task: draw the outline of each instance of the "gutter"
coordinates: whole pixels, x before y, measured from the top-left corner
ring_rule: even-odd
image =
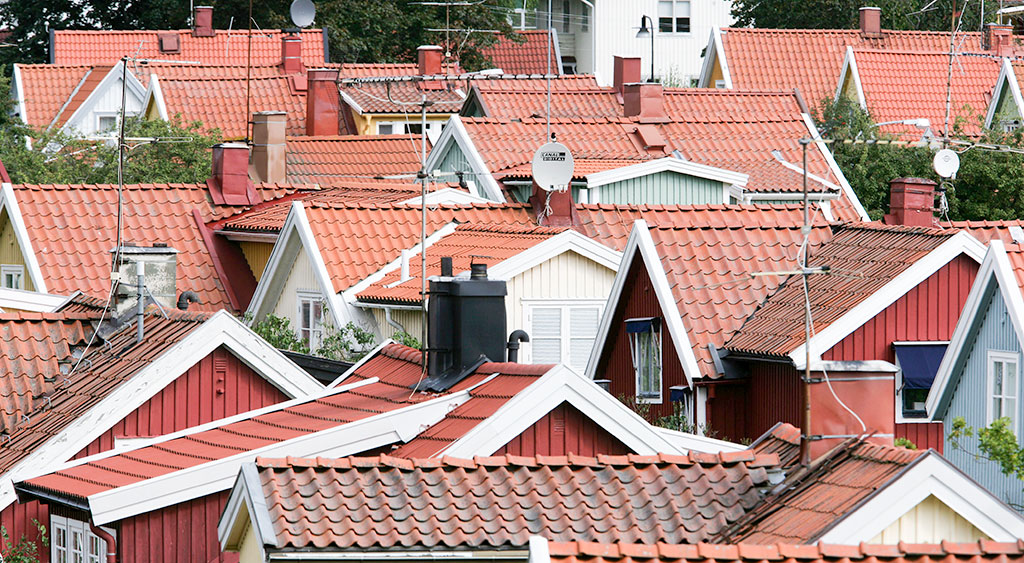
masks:
[[[424,561],[453,560],[495,561],[516,560],[529,561],[529,551],[521,549],[510,550],[460,551],[451,550],[443,551],[354,551],[328,550],[318,551],[293,551],[269,553],[267,559],[271,561]]]

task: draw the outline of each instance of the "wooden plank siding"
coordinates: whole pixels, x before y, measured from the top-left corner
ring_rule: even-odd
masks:
[[[119,522],[118,551],[118,561],[125,563],[139,563],[153,561],[189,561],[215,563],[234,563],[238,561],[238,553],[222,553],[217,534],[217,523],[230,491],[223,491],[125,519]]]
[[[39,536],[34,520],[46,527],[46,537],[50,537],[50,515],[49,506],[38,501],[33,501],[26,503],[13,503],[0,512],[0,524],[7,532],[13,544],[17,544],[20,538],[24,537],[31,541],[37,542],[39,549],[39,563],[50,563],[50,549],[38,543]]]
[[[943,423],[939,421],[937,422],[909,423],[897,423],[895,437],[898,438],[905,438],[914,444],[919,450],[934,449],[939,453],[943,453],[945,439]]]
[[[599,454],[615,455],[633,453],[631,449],[568,403],[564,403],[547,414],[510,442],[496,451],[494,455],[502,455],[506,454],[523,456],[576,454],[586,456],[595,456]]]
[[[0,264],[11,265],[18,265],[24,267],[23,281],[24,285],[23,289],[31,291],[35,290],[34,284],[30,277],[20,245],[18,242],[13,225],[9,219],[6,209],[0,210]]]
[[[601,203],[616,204],[646,204],[650,205],[663,204],[668,205],[723,204],[723,182],[667,171],[663,171],[600,186],[594,189]]]
[[[745,434],[735,437],[740,438],[756,439],[778,422],[785,422],[800,427],[803,404],[800,375],[793,366],[781,363],[758,362],[750,364],[750,390],[746,406],[747,417]],[[709,410],[714,411],[713,407],[709,406]]]
[[[257,282],[261,280],[263,273],[272,253],[274,247],[274,243],[258,242],[248,242],[244,241],[237,243],[244,256],[247,263]]]

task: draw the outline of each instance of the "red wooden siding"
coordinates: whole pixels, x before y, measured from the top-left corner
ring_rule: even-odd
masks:
[[[932,422],[928,423],[897,423],[895,436],[905,438],[912,442],[919,450],[934,449],[939,453],[943,453],[944,439],[944,426],[942,422]]]
[[[37,501],[32,501],[28,503],[15,503],[9,506],[0,513],[0,523],[7,532],[12,542],[16,544],[23,535],[30,540],[37,542],[40,563],[48,563],[50,559],[49,548],[38,543],[39,535],[33,520],[37,521],[45,527],[47,536],[49,538],[50,519],[48,506]]]
[[[823,355],[824,360],[881,360],[896,362],[891,344],[895,341],[926,341],[947,340],[951,337],[979,267],[973,259],[962,255],[952,261],[838,343]]]
[[[598,454],[620,454],[635,453],[631,449],[575,408],[564,402],[493,454],[502,455],[507,454],[524,456],[545,455],[565,455],[570,453],[588,456],[594,456]]]
[[[747,410],[746,433],[736,438],[756,439],[778,422],[785,422],[799,427],[803,403],[800,374],[789,364],[761,362],[750,364],[750,390],[746,406]]]
[[[138,563],[154,561],[165,561],[226,562],[233,563],[238,561],[238,553],[222,553],[217,535],[217,523],[227,499],[228,490],[119,521],[120,523],[118,542],[119,561],[123,563]]]
[[[706,385],[708,398],[706,407],[707,427],[706,431],[709,436],[719,439],[736,441],[746,436],[747,404],[749,394],[749,382],[745,381],[728,380],[712,382]]]
[[[655,418],[672,414],[672,405],[669,401],[671,386],[685,385],[686,381],[679,358],[674,347],[652,284],[639,252],[631,264],[620,299],[617,303],[605,346],[596,371],[595,379],[611,379],[610,392],[616,396],[635,396],[636,390],[635,372],[633,368],[629,342],[623,321],[629,318],[662,317],[662,363],[663,367],[662,382],[662,404],[651,404],[650,415]]]
[[[215,350],[162,390],[79,452],[74,457],[79,458],[113,449],[115,438],[158,436],[287,400],[287,396],[237,358],[227,348],[222,347]]]

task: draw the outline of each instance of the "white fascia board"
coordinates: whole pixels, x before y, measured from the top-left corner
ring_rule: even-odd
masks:
[[[169,120],[169,116],[158,77],[156,74],[151,74],[149,84],[143,99],[142,109],[143,115],[148,108],[150,103],[154,104],[160,119],[165,121]]]
[[[279,238],[279,233],[254,232],[236,231],[219,229],[214,231],[215,234],[222,236],[234,242],[247,242],[275,244]]]
[[[812,362],[811,371],[843,372],[890,373],[895,373],[900,370],[892,363],[882,360],[863,360],[859,361],[824,361]]]
[[[360,359],[356,362],[347,370],[341,374],[333,381],[325,387],[331,389],[338,387],[352,374],[357,372],[363,365],[378,355],[383,348],[390,344],[394,343],[394,339],[384,339]]]
[[[528,563],[551,563],[549,546],[547,538],[535,535],[528,538],[528,542],[529,554]]]
[[[346,105],[358,115],[363,115],[364,111],[353,98],[346,93],[346,88],[339,88],[339,92],[341,100],[345,106]]]
[[[747,446],[731,442],[665,428],[656,427],[655,431],[659,433],[662,437],[676,445],[680,450],[706,453],[734,452],[746,450]]]
[[[721,182],[726,186],[733,185],[740,187],[745,187],[749,180],[749,175],[733,171],[701,164],[671,156],[594,173],[587,176],[587,188],[596,188],[607,184],[623,181],[661,172],[668,171],[690,176]]]
[[[0,288],[0,310],[12,309],[25,311],[38,312],[52,312],[66,302],[68,298],[64,296],[54,295],[30,291],[4,288]]]
[[[613,271],[617,271],[623,254],[573,230],[567,230],[552,237],[520,253],[497,264],[489,270],[489,275],[492,279],[507,280],[527,270],[554,258],[566,252],[572,251]]]
[[[426,170],[432,174],[453,142],[461,149],[471,167],[476,181],[489,201],[504,202],[505,199],[500,186],[491,173],[468,133],[459,115],[455,114],[450,117],[439,138],[437,143],[431,150],[426,162]]]
[[[965,255],[980,263],[985,255],[985,247],[973,237],[964,231],[959,231],[938,247],[916,262],[828,326],[818,332],[810,341],[811,353],[811,361],[815,363],[821,361],[821,355],[865,323],[943,267],[961,255]],[[804,368],[806,343],[801,345],[787,355],[798,370]]]
[[[14,91],[16,99],[16,103],[21,121],[28,126],[25,101],[24,86],[21,71],[21,65],[16,62],[13,66],[13,74],[12,78],[14,86]]]
[[[297,215],[304,212],[301,201],[293,201],[285,222],[279,231],[277,240],[272,250],[266,266],[246,312],[252,315],[254,319],[258,319],[266,307],[271,307],[275,304],[269,300],[279,298],[278,294],[270,292],[270,287],[277,281],[283,285],[294,264],[294,260],[288,260],[286,256],[288,254],[287,247],[291,242],[293,237],[297,236]],[[278,280],[280,276],[285,278]]]
[[[837,88],[835,100],[838,100],[846,80],[847,75],[851,75],[855,86],[858,103],[862,109],[867,110],[866,98],[863,89],[854,53],[852,46],[847,46],[843,64],[843,68]]]
[[[327,268],[301,201],[295,201],[292,208],[295,213],[295,220],[296,232],[301,242],[301,248],[306,254],[319,284],[336,327],[344,327],[349,321],[354,319],[350,311],[345,307],[345,303],[334,292],[334,285]]]
[[[101,525],[230,489],[241,465],[258,457],[345,457],[389,444],[409,441],[425,428],[442,420],[446,414],[470,398],[467,390],[313,433],[300,436],[218,460],[95,494],[87,498],[94,524]]]
[[[894,479],[875,492],[864,502],[830,527],[823,535],[810,541],[849,545],[869,541],[929,496],[934,496],[994,541],[1011,542],[1024,536],[1024,518],[935,452],[930,450],[911,464]]]
[[[1014,76],[1012,72],[1012,68],[1007,58],[1003,58],[1000,67],[1000,72],[994,90],[994,94],[989,102],[984,123],[984,128],[990,128],[1003,93],[1005,89],[1009,87],[1010,78]],[[1022,109],[1018,104],[1018,112]]]
[[[28,232],[21,213],[12,184],[3,182],[0,186],[0,207],[6,210],[8,219],[11,223],[14,232],[28,273],[36,291],[42,293],[48,293],[46,285]]]
[[[221,346],[228,348],[235,356],[288,396],[300,397],[322,390],[323,386],[228,313],[220,310],[178,343],[168,348],[94,406],[14,466],[8,474],[16,477],[33,468],[50,467],[67,461],[72,454],[81,450],[119,421],[123,419],[208,355]]]
[[[429,206],[433,206],[445,204],[455,204],[459,205],[468,204],[483,204],[492,203],[492,201],[487,199],[456,188],[445,188],[427,193],[426,204]],[[400,204],[415,206],[421,206],[422,196],[418,195],[414,197],[400,202]]]
[[[218,522],[218,537],[222,551],[237,551],[244,536],[245,524],[249,523],[254,531],[261,551],[261,560],[266,560],[264,546],[277,547],[277,542],[259,477],[255,463],[250,462],[242,464]]]
[[[707,88],[714,88],[715,86],[711,81],[711,77],[713,73],[714,65],[717,62],[722,71],[723,80],[727,89],[732,89],[733,85],[725,53],[721,30],[718,26],[712,27],[710,38],[705,51],[706,53],[699,80],[698,87]]]
[[[561,404],[567,402],[603,429],[634,451],[642,455],[661,453],[684,454],[683,450],[657,432],[651,425],[613,396],[589,379],[576,373],[563,364],[558,364],[543,376],[500,407],[497,411],[453,443],[434,454],[465,458],[491,455]]]
[[[752,202],[759,201],[783,201],[802,202],[804,198],[803,193],[783,192],[745,192],[744,197]],[[819,192],[813,192],[808,194],[808,201],[815,203],[838,199],[839,193]]]
[[[78,122],[81,118],[92,114],[98,101],[105,96],[108,89],[117,87],[121,79],[125,61],[119,61],[104,77],[82,103],[65,122],[60,131],[72,132],[75,128],[74,124]],[[126,79],[127,90],[142,104],[145,100],[146,89],[132,72],[123,72]]]
[[[814,144],[828,164],[831,172],[836,177],[842,191],[850,202],[862,221],[870,221],[870,217],[860,201],[854,190],[846,178],[830,150],[824,142],[815,142]],[[820,140],[821,136],[813,120],[809,114],[803,112],[802,118],[810,134],[810,138]]]

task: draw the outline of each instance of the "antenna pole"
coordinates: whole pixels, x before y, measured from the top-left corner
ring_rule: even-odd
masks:
[[[426,356],[428,347],[428,333],[427,326],[428,322],[427,307],[426,250],[427,224],[426,203],[429,173],[426,168],[426,135],[427,125],[426,116],[427,98],[424,92],[421,107],[421,231],[420,251],[421,265],[421,334],[422,368],[424,375],[427,371],[427,360]]]
[[[551,32],[552,28],[552,5],[551,0],[548,0],[547,9],[547,18],[548,22],[547,31],[547,67],[546,90],[546,132],[545,143],[551,140],[551,59],[552,41],[552,36]]]
[[[247,142],[251,139],[249,127],[249,122],[251,117],[250,100],[250,79],[251,65],[252,43],[252,24],[253,20],[252,13],[252,0],[249,0],[247,44],[246,84],[246,112],[244,117],[245,129],[245,138]]]
[[[805,364],[803,380],[803,408],[802,427],[800,447],[800,464],[805,467],[809,466],[810,459],[811,416],[810,363],[811,315],[809,298],[805,298],[804,322],[805,328]],[[803,288],[805,295],[808,295],[808,278],[810,271],[807,266],[808,241],[811,228],[809,214],[808,169],[807,154],[809,139],[801,139],[803,164],[803,214],[804,224],[802,229],[805,242],[803,249],[803,256],[798,257],[801,263]]]
[[[116,247],[114,264],[114,268],[119,271],[120,266],[119,262],[122,248],[123,191],[124,181],[125,130],[127,69],[128,57],[126,56],[121,59],[122,65],[122,92],[119,124],[118,147],[118,171],[117,169],[118,183],[117,220]]]

